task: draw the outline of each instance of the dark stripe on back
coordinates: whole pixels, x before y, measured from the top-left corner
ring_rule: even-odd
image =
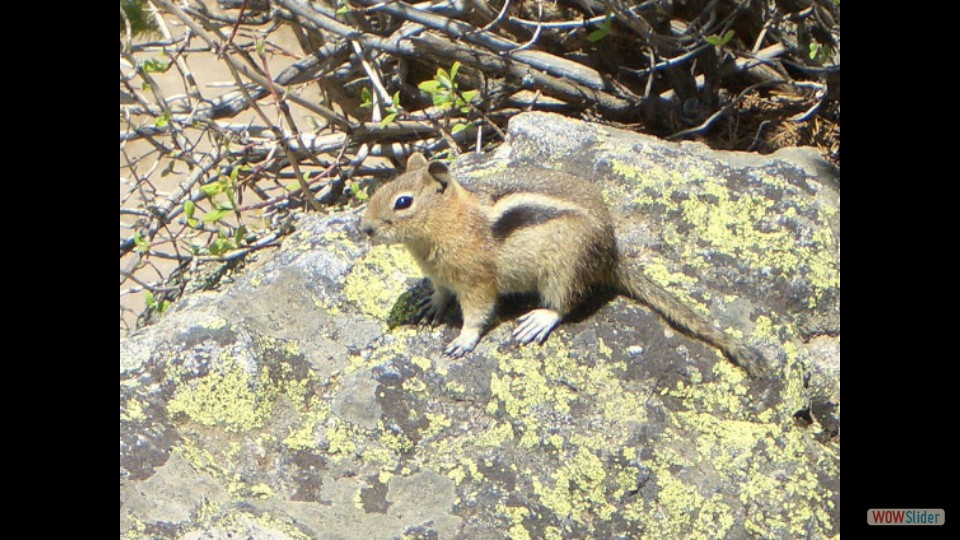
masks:
[[[551,207],[531,205],[520,205],[511,208],[505,212],[493,223],[492,230],[494,238],[498,241],[502,241],[521,228],[545,223],[558,218],[574,211]]]

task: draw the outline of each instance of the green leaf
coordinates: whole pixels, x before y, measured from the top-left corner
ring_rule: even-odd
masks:
[[[216,195],[222,192],[225,186],[220,182],[212,182],[214,183],[207,184],[200,187],[201,192],[209,198],[211,198]]]
[[[451,130],[451,134],[456,134],[470,127],[471,123],[458,123],[453,126]]]
[[[230,204],[220,204],[221,209],[234,210],[237,206],[235,198],[235,194],[234,189],[230,188],[225,190],[225,193]]]
[[[391,113],[386,116],[382,121],[381,119],[380,125],[381,127],[385,127],[390,124],[396,119],[397,115],[396,113]]]
[[[448,73],[442,68],[438,68],[437,72],[436,79],[442,86],[448,89],[452,89],[453,87],[452,81]]]
[[[611,33],[609,29],[602,28],[588,34],[587,38],[589,42],[595,43],[600,41],[606,37]]]
[[[462,98],[468,102],[471,102],[479,96],[479,90],[469,90],[471,91],[466,91],[462,93]]]
[[[139,232],[135,232],[133,238],[135,245],[137,250],[142,253],[146,253],[149,248],[149,243],[143,238]]]
[[[158,128],[162,128],[166,127],[169,123],[170,118],[169,113],[165,113],[155,119],[155,126]]]
[[[219,209],[211,210],[205,213],[200,219],[205,223],[212,223],[220,221],[223,217],[229,213],[229,210],[223,209]]]
[[[587,38],[591,43],[595,43],[607,37],[612,31],[612,21],[610,15],[608,14],[605,20],[601,23],[597,25],[598,29],[588,34]]]
[[[184,213],[188,219],[193,218],[195,212],[196,206],[193,201],[188,199],[184,202],[183,206],[184,210]]]
[[[239,246],[244,240],[247,234],[247,228],[241,224],[236,230],[233,236],[234,245]]]
[[[145,302],[148,309],[156,310],[158,314],[163,314],[171,304],[171,301],[165,300],[158,302],[152,292],[146,290],[145,295]]]
[[[435,94],[439,92],[440,87],[440,83],[435,80],[428,80],[421,82],[418,86],[418,88],[430,94]]]
[[[372,96],[370,90],[366,87],[361,88],[361,101],[360,108],[372,108]]]
[[[142,68],[145,72],[150,73],[162,73],[166,71],[169,65],[168,63],[159,60],[153,59],[148,59],[142,64]]]
[[[433,105],[443,109],[447,109],[451,108],[453,104],[450,101],[449,95],[442,93],[433,94]]]
[[[735,33],[733,30],[729,30],[722,36],[712,35],[705,38],[708,44],[718,47],[724,46],[726,44],[732,39]]]
[[[450,73],[450,77],[451,81],[455,81],[456,79],[457,73],[460,67],[461,67],[461,63],[459,61],[455,61],[451,68]]]
[[[222,255],[222,254],[235,248],[234,244],[230,240],[223,238],[218,238],[210,244],[209,248],[210,253],[216,256]]]

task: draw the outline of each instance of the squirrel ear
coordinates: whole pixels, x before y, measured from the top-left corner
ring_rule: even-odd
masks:
[[[428,163],[427,159],[420,152],[415,152],[409,156],[406,166],[406,171],[408,172],[425,168]]]
[[[436,161],[428,164],[427,173],[442,186],[442,190],[445,190],[450,181],[449,169],[445,163]]]

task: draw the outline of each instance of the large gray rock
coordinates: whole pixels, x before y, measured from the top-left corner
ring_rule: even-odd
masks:
[[[406,322],[421,291],[416,267],[401,247],[370,249],[357,235],[357,211],[302,218],[281,249],[221,290],[184,297],[157,323],[120,342],[120,526],[122,536],[186,538],[514,538],[831,537],[839,531],[839,188],[834,173],[809,151],[797,150],[764,157],[711,151],[699,144],[677,144],[546,114],[530,113],[512,119],[509,142],[486,159],[462,158],[456,168],[464,181],[533,164],[598,179],[615,214],[624,252],[638,269],[765,354],[776,376],[774,381],[752,381],[711,347],[676,332],[651,310],[622,298],[599,304],[558,328],[543,347],[519,347],[509,340],[517,307],[505,306],[502,320],[467,358],[454,361],[440,357],[443,346],[458,332],[456,315],[440,328],[419,328]]]

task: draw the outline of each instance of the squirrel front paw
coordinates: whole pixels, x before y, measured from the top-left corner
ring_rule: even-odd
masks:
[[[426,325],[436,325],[441,322],[449,304],[450,296],[447,292],[435,291],[430,296],[423,299],[418,303],[418,310],[414,320]]]

